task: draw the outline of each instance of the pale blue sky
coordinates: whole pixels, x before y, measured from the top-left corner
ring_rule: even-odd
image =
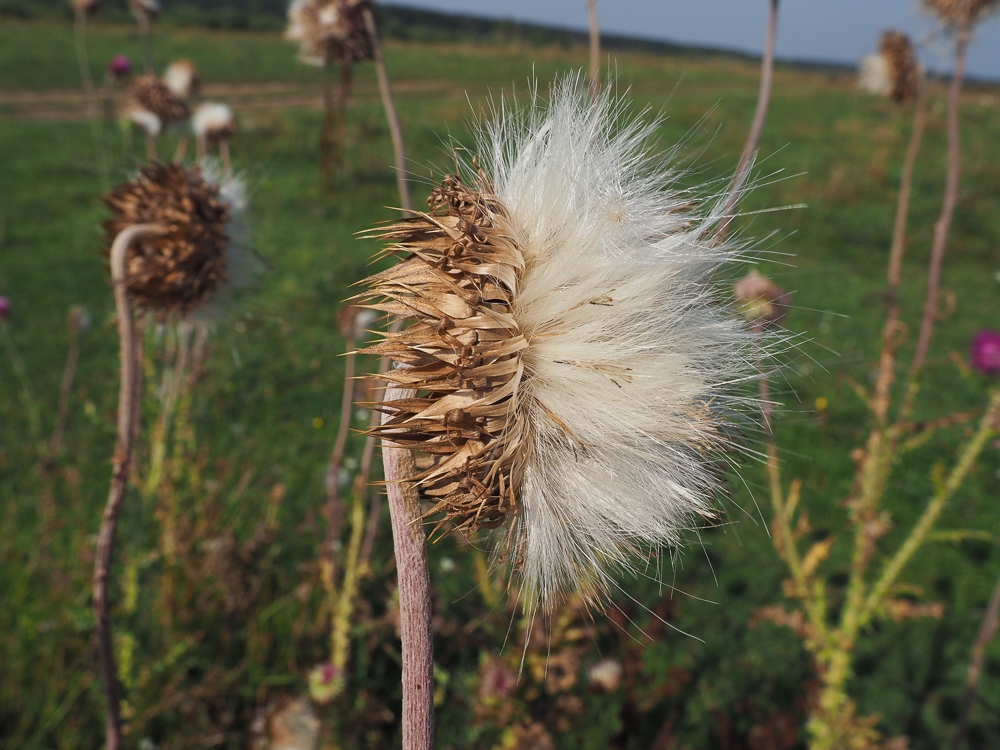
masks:
[[[892,27],[907,32],[916,41],[925,38],[935,25],[933,19],[920,10],[919,0],[781,0],[777,52],[779,58],[795,58],[853,64],[876,47],[881,30]],[[724,47],[759,53],[762,45],[768,0],[596,0],[603,31],[671,41]],[[587,27],[586,0],[388,0],[392,4],[541,23],[582,29]],[[994,15],[981,24],[970,50],[969,73],[976,77],[1000,80],[1000,16]],[[929,69],[950,69],[946,46],[939,42],[921,50],[921,59]]]

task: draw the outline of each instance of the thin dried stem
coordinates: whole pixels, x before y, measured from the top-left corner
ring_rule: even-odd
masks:
[[[90,68],[86,45],[86,31],[87,11],[82,8],[77,8],[75,14],[75,35],[77,58],[86,100],[87,117],[90,122],[92,137],[97,158],[99,159],[103,184],[107,185],[110,181],[110,175],[104,141],[104,136],[97,93]]]
[[[427,560],[427,544],[417,486],[405,480],[417,474],[412,452],[383,439],[383,460],[397,566],[402,654],[402,750],[430,750],[434,747],[433,684],[433,652],[430,585],[430,578]],[[392,387],[386,390],[385,401],[414,398],[416,391]],[[383,418],[383,423],[392,417],[388,411]]]
[[[601,87],[600,64],[600,54],[601,50],[599,25],[596,4],[596,0],[588,0],[589,40],[589,74],[591,93],[593,97],[597,96]]]
[[[906,245],[906,232],[910,203],[913,171],[920,148],[926,121],[926,82],[921,80],[918,85],[917,99],[914,108],[913,130],[903,165],[887,277],[887,307],[886,322],[883,332],[883,344],[873,406],[877,420],[881,423],[885,422],[890,402],[890,391],[895,375],[895,354],[900,341],[898,292],[901,280],[902,263]]]
[[[138,239],[164,234],[166,230],[157,225],[144,224],[130,226],[119,233],[112,244],[110,259],[120,337],[121,379],[117,425],[117,436],[109,498],[103,515],[97,546],[93,582],[93,603],[95,614],[100,663],[107,706],[106,722],[107,750],[118,750],[121,746],[120,698],[113,646],[108,595],[108,579],[110,575],[117,522],[124,502],[135,432],[133,426],[137,386],[136,361],[136,343],[131,309],[126,284],[126,258],[130,245]]]
[[[152,36],[150,19],[144,14],[140,14],[137,18],[143,43],[144,61],[145,73],[148,75],[155,73],[155,69],[153,55]]]
[[[66,365],[61,383],[56,419],[49,445],[48,457],[50,461],[54,461],[60,450],[68,417],[69,403],[73,382],[79,359],[79,335],[81,328],[81,313],[74,310],[68,315],[69,345]]]
[[[963,710],[952,744],[953,750],[958,750],[964,742],[968,724],[974,705],[979,682],[983,670],[986,649],[1000,628],[1000,577],[997,582],[986,609],[978,632],[968,670],[967,676]]]
[[[772,88],[776,37],[778,6],[779,0],[770,0],[768,23],[762,61],[761,77],[757,105],[753,122],[744,146],[730,190],[730,196],[723,212],[724,218],[719,230],[720,239],[725,236],[733,217],[730,213],[734,208],[746,179],[764,127],[770,102]]]
[[[376,68],[380,92],[388,123],[394,151],[397,182],[400,196],[401,206],[409,214],[413,212],[408,185],[405,178],[406,170],[406,159],[401,125],[395,107],[377,29],[372,12],[369,7],[365,7],[363,13],[367,30],[370,37]]]
[[[960,138],[960,97],[967,57],[967,49],[970,36],[969,26],[961,26],[958,31],[956,43],[955,66],[948,97],[947,129],[948,135],[948,159],[945,191],[940,215],[935,225],[928,276],[928,285],[922,321],[910,374],[911,389],[925,362],[938,312],[941,270],[947,246],[947,239],[958,195],[961,165]],[[912,404],[912,392],[908,397],[902,417],[906,417]]]

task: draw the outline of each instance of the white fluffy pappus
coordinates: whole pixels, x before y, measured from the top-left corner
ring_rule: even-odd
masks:
[[[882,54],[875,53],[864,56],[859,65],[857,85],[858,89],[867,94],[883,97],[889,97],[893,91],[892,63]]]
[[[211,103],[207,102],[199,105],[192,116],[191,123],[192,130],[197,138],[214,138],[228,133],[235,128],[235,122],[231,108],[227,105],[222,103]]]
[[[195,65],[187,59],[180,59],[170,63],[164,73],[162,79],[169,90],[179,98],[185,100],[196,94],[200,83],[200,73]]]
[[[718,229],[730,195],[713,196],[702,206],[678,186],[673,160],[655,149],[657,122],[628,117],[625,103],[606,92],[593,100],[579,75],[554,83],[548,103],[535,93],[525,109],[502,104],[477,135],[475,168],[467,168],[462,182],[480,193],[489,220],[486,229],[444,230],[461,243],[461,232],[516,250],[517,260],[490,283],[502,285],[510,316],[489,301],[473,315],[502,315],[515,339],[525,339],[509,389],[503,428],[512,439],[486,436],[479,457],[517,452],[500,484],[501,497],[513,486],[514,510],[499,508],[505,517],[496,554],[513,570],[519,597],[528,609],[550,609],[567,593],[578,592],[596,604],[611,594],[615,571],[634,569],[639,556],[674,546],[717,515],[712,501],[722,490],[721,465],[732,446],[732,421],[757,404],[745,385],[756,377],[757,343],[714,276],[721,267],[740,257],[735,245],[719,241]],[[433,406],[406,420],[397,416],[383,434],[403,436],[409,422],[417,433],[446,406]],[[455,311],[462,305],[449,305],[441,321],[442,340],[471,341]],[[415,356],[427,356],[427,326],[406,345]],[[468,390],[441,399],[447,403],[474,403],[475,394]],[[435,282],[450,271],[429,264],[425,277]],[[455,481],[459,492],[470,485],[459,469]],[[396,252],[422,251],[403,239]],[[389,290],[396,304],[407,304],[405,294]],[[435,353],[443,362],[467,356]],[[495,325],[479,337],[495,340]],[[400,361],[417,361],[407,352]]]

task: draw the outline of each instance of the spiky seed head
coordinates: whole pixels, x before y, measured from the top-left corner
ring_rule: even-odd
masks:
[[[557,83],[547,107],[536,98],[525,113],[505,106],[478,139],[482,167],[447,176],[428,198],[429,211],[376,230],[400,263],[366,280],[372,291],[361,300],[376,310],[411,320],[410,326],[363,350],[398,362],[386,379],[417,392],[415,397],[379,403],[386,417],[375,435],[430,456],[430,463],[411,478],[431,504],[427,514],[467,532],[501,526],[496,558],[518,572],[521,598],[529,606],[552,607],[566,591],[579,590],[597,604],[613,584],[609,570],[632,566],[635,554],[679,543],[686,532],[714,515],[710,498],[719,491],[719,451],[731,444],[727,422],[744,399],[733,390],[751,375],[753,336],[719,295],[713,272],[735,256],[732,246],[719,243],[716,231],[729,195],[710,211],[693,210],[690,196],[673,187],[676,174],[651,145],[657,124],[626,119],[623,103],[606,94],[593,101],[579,76]]]
[[[166,235],[137,241],[130,249],[126,261],[127,285],[130,293],[139,308],[166,314],[177,312],[184,313],[204,303],[225,277],[226,268],[228,205],[221,200],[219,187],[205,180],[197,167],[188,168],[154,163],[144,167],[136,178],[111,190],[103,200],[115,216],[104,223],[109,246],[120,231],[134,224],[159,224],[167,229]]]
[[[205,138],[212,141],[230,137],[238,130],[231,108],[221,103],[203,103],[197,107],[192,117],[191,126],[196,136]]]
[[[129,85],[126,94],[125,114],[132,122],[153,135],[158,135],[164,127],[187,118],[188,110],[186,103],[170,90],[161,78],[153,74],[136,77]]]
[[[754,269],[734,286],[734,296],[739,304],[740,313],[756,326],[765,327],[775,324],[783,324],[792,295],[767,278],[762,276]]]
[[[373,59],[373,48],[364,17],[364,11],[370,7],[370,0],[293,0],[288,9],[288,25],[285,32],[285,38],[299,44],[299,59],[306,64],[322,67],[334,62],[363,62]]]
[[[906,103],[915,99],[921,84],[922,72],[912,44],[908,36],[904,33],[893,30],[886,30],[881,36],[879,54],[887,60],[892,84],[890,95],[894,101],[901,104]]]
[[[163,82],[172,93],[178,98],[185,101],[198,94],[200,89],[201,79],[200,71],[194,63],[187,59],[179,59],[170,63],[163,75]]]
[[[924,7],[946,24],[963,26],[970,26],[975,24],[987,14],[996,8],[998,0],[923,0]]]

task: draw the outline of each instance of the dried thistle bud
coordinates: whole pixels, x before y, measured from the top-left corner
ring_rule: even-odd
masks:
[[[903,104],[915,99],[920,87],[923,74],[912,45],[907,35],[901,32],[889,30],[882,33],[878,53],[863,58],[859,68],[858,88],[869,94],[891,98],[898,103]]]
[[[997,5],[997,0],[923,0],[924,7],[945,23],[951,25],[970,26],[975,24],[987,14],[993,11]]]
[[[299,59],[306,64],[322,67],[332,62],[363,62],[373,59],[373,49],[363,14],[370,6],[370,0],[293,0],[288,9],[288,24],[284,38],[299,44]]]
[[[152,135],[157,135],[169,124],[186,119],[188,115],[188,108],[184,101],[171,91],[160,77],[153,75],[146,75],[135,78],[129,85],[126,96],[125,115],[134,123]]]
[[[756,325],[763,327],[775,324],[782,324],[791,301],[791,294],[785,291],[768,279],[760,275],[756,270],[752,270],[749,275],[739,281],[734,288],[734,297],[741,302],[740,309],[741,314]]]
[[[505,106],[477,143],[485,163],[465,176],[448,175],[430,196],[428,213],[397,221],[373,233],[390,243],[384,254],[400,257],[399,264],[366,280],[372,291],[361,299],[373,309],[411,320],[411,325],[363,351],[392,358],[401,366],[385,375],[389,382],[417,391],[414,397],[379,403],[385,421],[373,434],[433,457],[431,465],[410,478],[433,506],[426,513],[467,533],[500,526],[496,557],[516,571],[524,604],[551,608],[566,591],[578,590],[595,603],[613,587],[610,568],[630,568],[637,554],[680,542],[687,530],[715,515],[710,499],[720,490],[717,452],[732,446],[727,422],[740,402],[731,385],[749,376],[753,338],[736,315],[715,301],[713,271],[733,258],[733,249],[715,241],[714,229],[724,209],[699,216],[686,193],[673,189],[673,167],[650,148],[657,123],[623,122],[625,106],[606,94],[593,101],[580,77],[558,82],[546,107],[536,99],[525,113]]]
[[[100,0],[70,0],[70,5],[75,13],[89,13],[97,11],[100,5]]]
[[[231,110],[227,105],[220,103],[203,103],[197,107],[192,117],[191,126],[193,131],[197,137],[215,141],[231,137],[237,130],[237,126]]]
[[[185,312],[203,303],[225,278],[227,249],[229,242],[226,229],[229,213],[228,205],[220,199],[220,187],[206,181],[197,167],[186,169],[178,165],[151,164],[143,168],[137,178],[111,190],[103,199],[116,216],[104,223],[109,245],[124,228],[137,224],[159,224],[168,230],[163,236],[139,240],[131,246],[126,262],[128,290],[140,308],[163,313]]]
[[[170,91],[178,98],[185,101],[198,94],[200,89],[201,79],[200,71],[189,59],[179,59],[170,63],[163,75],[163,82]]]

